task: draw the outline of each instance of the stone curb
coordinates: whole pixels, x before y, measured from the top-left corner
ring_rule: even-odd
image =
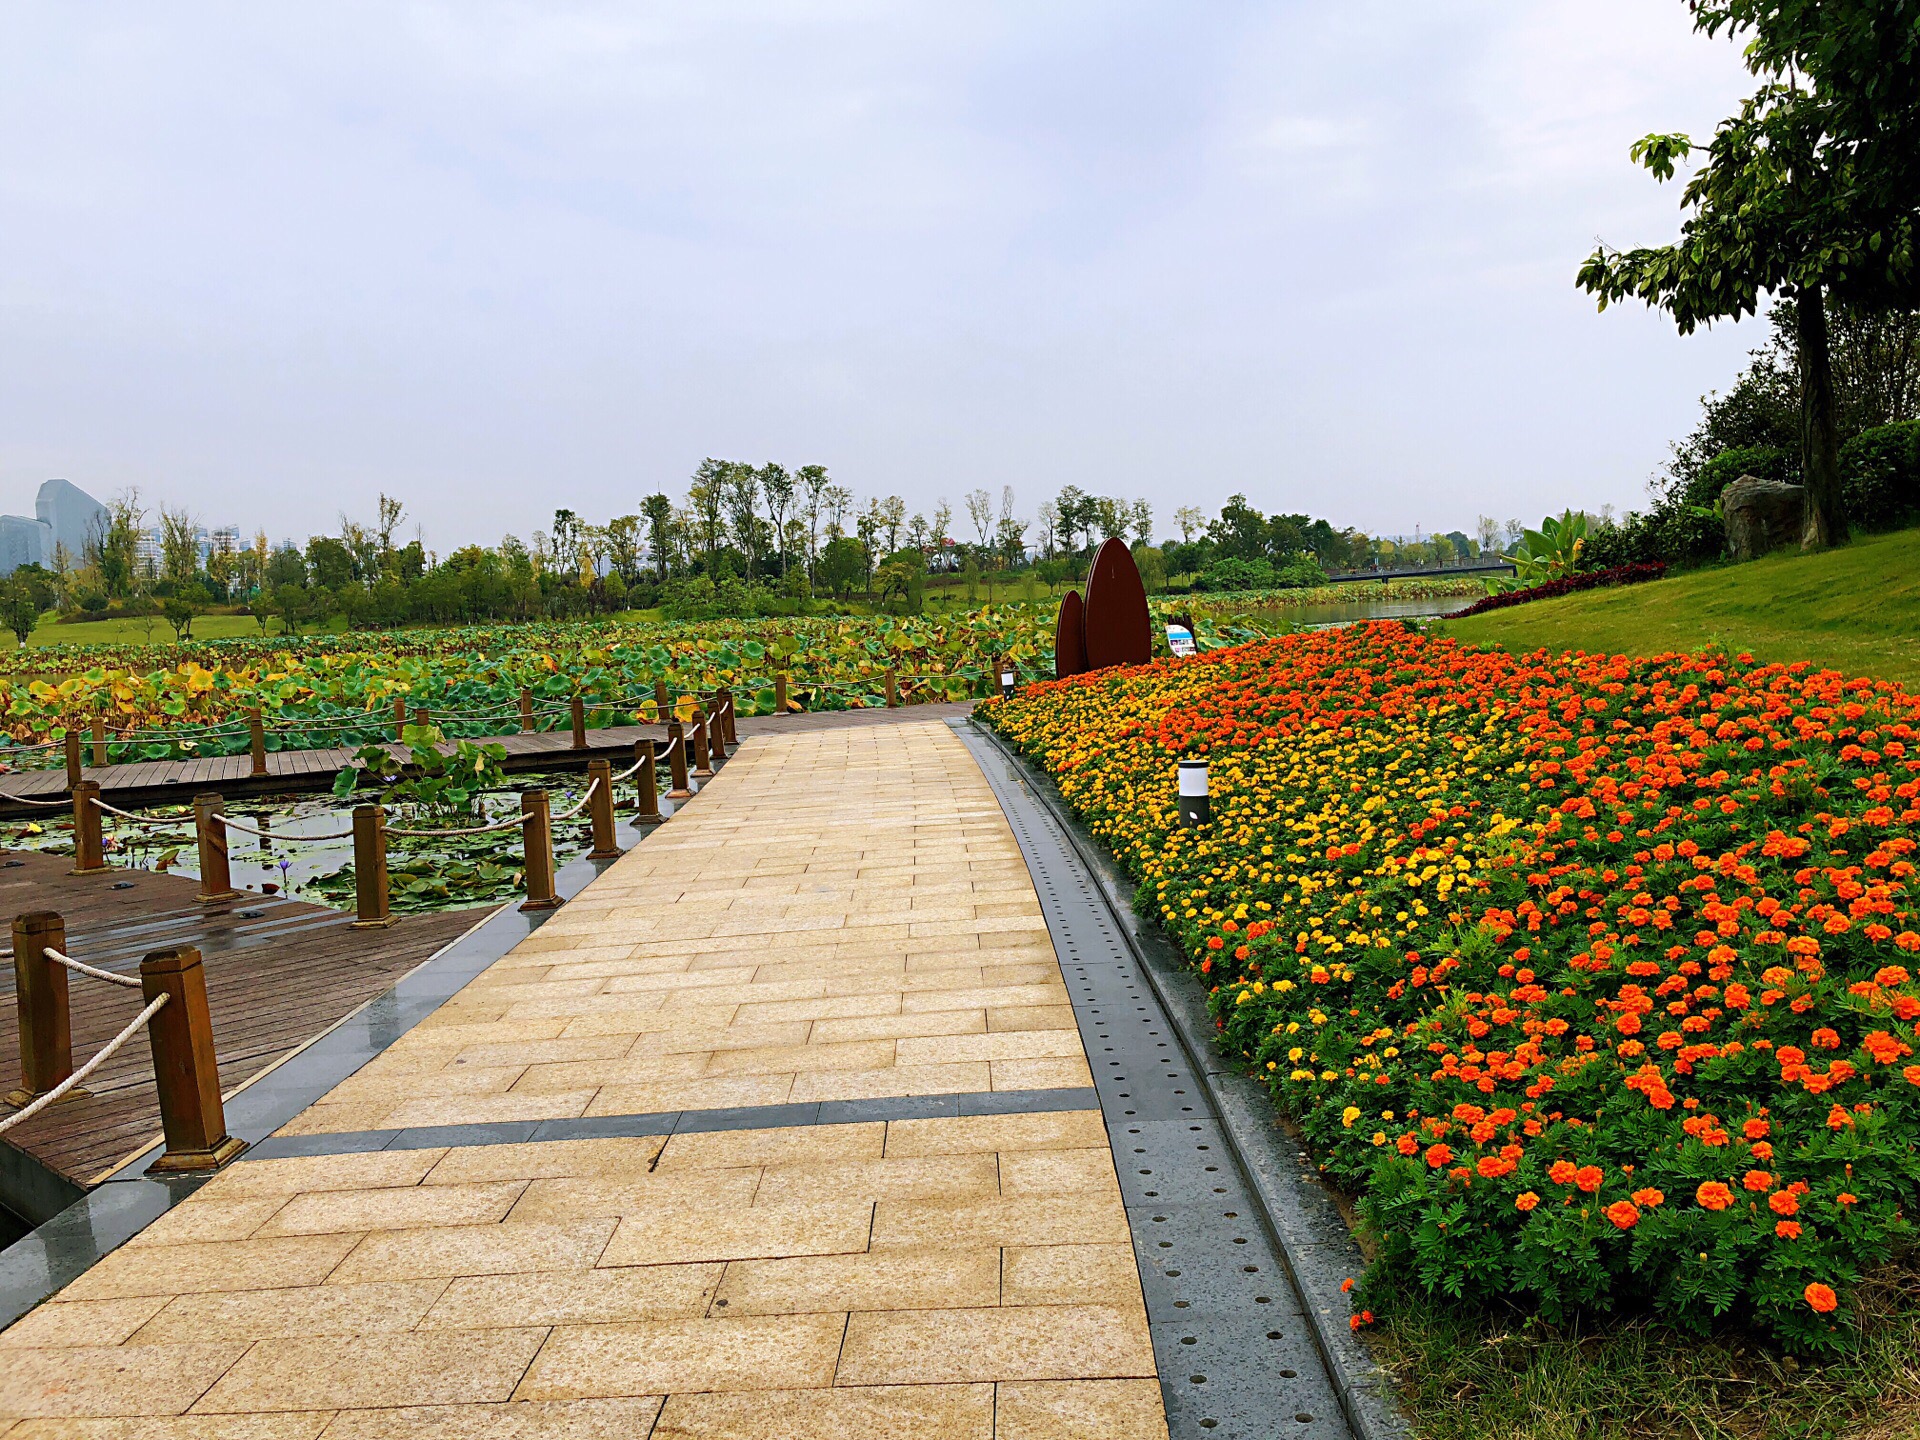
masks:
[[[1341,1282],[1361,1274],[1366,1263],[1331,1196],[1320,1182],[1309,1158],[1277,1125],[1270,1096],[1257,1081],[1235,1070],[1213,1043],[1215,1029],[1199,986],[1180,962],[1180,955],[1156,924],[1142,920],[1133,908],[1125,875],[1099,842],[1083,827],[1050,780],[1004,742],[990,727],[968,720],[1020,773],[1031,792],[1061,827],[1081,862],[1099,883],[1100,893],[1176,1028],[1214,1102],[1223,1127],[1255,1189],[1303,1303],[1350,1427],[1358,1440],[1406,1440],[1411,1433],[1393,1395],[1392,1383],[1350,1327],[1351,1308]]]

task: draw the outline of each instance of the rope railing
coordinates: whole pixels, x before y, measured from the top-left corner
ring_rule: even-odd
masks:
[[[141,988],[141,981],[136,978],[118,974],[91,966],[79,961],[51,946],[44,946],[41,953],[69,970],[121,987],[137,989]]]
[[[0,1133],[4,1133],[34,1116],[63,1097],[90,1076],[149,1022],[172,998],[170,994],[163,992],[150,1001],[127,1025],[87,1062],[51,1089],[41,1094],[0,1122]]]
[[[218,817],[218,823],[224,827],[260,838],[278,841],[308,841],[350,838],[353,834],[352,829],[317,834],[305,833],[273,832],[256,828],[221,813]]]
[[[89,795],[92,805],[105,813],[140,824],[151,826],[160,826],[196,823],[196,817],[192,815],[169,817],[156,817],[144,816],[118,808],[101,799],[97,794]]]
[[[386,826],[385,831],[386,835],[412,838],[455,838],[485,834],[518,827],[522,822],[520,816],[515,815],[482,826],[453,829],[412,829]]]

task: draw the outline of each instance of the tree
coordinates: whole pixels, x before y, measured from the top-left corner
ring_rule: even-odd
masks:
[[[1191,544],[1194,536],[1202,530],[1206,523],[1207,518],[1205,512],[1197,506],[1188,505],[1177,508],[1174,515],[1175,526],[1180,530],[1182,544]]]
[[[868,563],[868,550],[861,541],[852,537],[840,536],[828,542],[819,559],[820,587],[837,599],[844,599],[853,586],[864,578]]]
[[[881,526],[886,536],[886,550],[890,554],[898,550],[900,533],[906,524],[907,514],[905,503],[902,497],[892,494],[879,503]]]
[[[1093,523],[1093,500],[1076,486],[1068,485],[1062,488],[1054,503],[1056,536],[1067,550],[1078,550],[1078,536]]]
[[[794,477],[778,464],[770,462],[757,471],[757,478],[771,521],[775,548],[779,552],[780,572],[784,578],[787,567],[784,539],[785,517],[793,502],[795,487]]]
[[[352,556],[343,541],[324,536],[316,536],[309,539],[306,553],[307,569],[315,586],[330,591],[338,591],[350,586],[354,577]]]
[[[1913,308],[1916,292],[1915,230],[1920,229],[1920,32],[1912,0],[1694,0],[1694,25],[1709,36],[1748,37],[1743,62],[1762,85],[1702,148],[1682,133],[1646,135],[1631,154],[1662,181],[1697,150],[1707,158],[1682,191],[1686,217],[1677,244],[1623,251],[1600,245],[1580,269],[1577,283],[1605,305],[1631,296],[1670,313],[1683,335],[1703,323],[1755,313],[1763,293],[1780,294],[1793,304],[1800,397],[1799,444],[1807,507],[1802,548],[1822,548],[1847,538],[1840,494],[1839,442],[1828,309],[1830,298],[1866,309]]]
[[[1143,547],[1151,542],[1152,522],[1152,509],[1149,500],[1142,498],[1134,501],[1128,510],[1127,523],[1133,534],[1135,544]]]
[[[818,525],[824,493],[830,481],[826,467],[816,464],[801,467],[797,474],[797,484],[804,493],[807,543],[807,563],[812,565],[817,555]]]
[[[384,569],[388,566],[394,553],[393,536],[404,515],[403,502],[382,492],[377,497],[377,517],[376,532],[379,559]]]
[[[1042,558],[1052,559],[1060,537],[1059,513],[1055,502],[1043,501],[1038,508],[1036,542]]]
[[[26,647],[37,624],[42,610],[31,586],[14,575],[0,581],[0,622],[15,635],[19,646]]]
[[[747,577],[750,581],[758,567],[762,534],[758,516],[759,484],[758,474],[752,466],[738,462],[728,464],[724,485],[724,499],[735,542],[747,558]]]
[[[710,574],[715,565],[723,532],[723,519],[725,512],[725,488],[728,472],[728,463],[709,457],[701,462],[690,485],[687,510],[693,526],[694,537],[707,556],[707,568]]]
[[[85,548],[87,561],[97,570],[107,594],[114,597],[126,597],[136,593],[140,580],[137,559],[146,513],[140,503],[138,488],[130,488],[107,503],[104,512],[96,515],[90,526]]]
[[[964,499],[969,518],[976,530],[980,549],[984,551],[989,547],[994,523],[994,516],[991,492],[981,488],[977,488],[966,493]]]
[[[177,643],[190,638],[193,620],[201,613],[201,606],[186,595],[178,594],[166,598],[163,604],[163,616],[174,631]]]
[[[193,516],[184,509],[171,507],[163,504],[159,510],[160,521],[161,577],[176,587],[192,583],[199,569],[198,528]]]
[[[673,520],[673,507],[670,499],[664,492],[646,496],[642,503],[642,512],[646,520],[649,551],[660,583],[665,584],[669,578],[672,549],[671,533]]]

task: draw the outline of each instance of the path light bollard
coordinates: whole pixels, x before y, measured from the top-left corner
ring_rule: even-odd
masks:
[[[634,819],[635,824],[652,825],[663,823],[665,817],[660,813],[655,766],[654,744],[651,740],[643,739],[635,742],[634,753],[638,768],[636,772],[637,788]]]
[[[198,900],[203,904],[224,903],[242,895],[231,883],[228,846],[228,833],[224,819],[224,800],[218,793],[205,793],[195,796],[194,806],[201,884]]]
[[[268,774],[266,754],[264,726],[261,711],[256,707],[248,711],[250,774],[254,777],[264,777]]]
[[[12,941],[21,1062],[21,1083],[4,1098],[18,1108],[54,1088],[73,1072],[67,970],[44,955],[47,948],[66,950],[64,921],[56,912],[42,911],[23,914],[12,921]],[[87,1093],[75,1088],[68,1096]]]
[[[1210,802],[1207,763],[1204,759],[1183,759],[1178,762],[1178,802],[1180,821],[1185,828],[1196,828],[1210,824]]]
[[[582,696],[576,693],[572,698],[570,707],[572,735],[572,749],[579,751],[587,750],[586,719],[585,703]]]
[[[384,809],[379,803],[355,806],[352,815],[356,901],[356,917],[350,928],[385,928],[392,925]]]
[[[102,813],[97,802],[101,790],[97,782],[84,780],[73,790],[75,849],[75,864],[70,874],[77,875],[96,873],[106,869],[102,829]]]
[[[593,847],[588,856],[589,860],[611,860],[623,854],[616,840],[615,813],[611,761],[602,759],[590,761],[587,772],[591,792],[588,806],[592,828]]]
[[[562,903],[555,891],[549,796],[543,789],[522,792],[521,803],[523,826],[525,899],[519,907],[520,911],[542,911],[558,908]]]
[[[97,767],[103,767],[109,764],[105,723],[103,719],[94,719],[91,725],[92,764]]]
[[[668,738],[671,787],[667,798],[677,802],[690,799],[693,793],[688,769],[687,744],[684,726],[676,719],[668,725]]]
[[[890,667],[885,671],[885,703],[887,708],[898,708],[898,684],[896,671]]]
[[[80,730],[70,722],[65,733],[64,755],[68,786],[71,793],[82,781],[82,750]]]
[[[696,703],[693,716],[693,778],[705,782],[715,777],[711,765],[708,718],[702,708]]]
[[[165,1142],[164,1153],[148,1167],[148,1173],[180,1173],[219,1169],[247,1148],[245,1142],[227,1133],[201,954],[196,946],[182,945],[148,952],[140,966],[144,998],[150,1003],[165,993],[169,999],[148,1022]]]
[[[396,695],[393,702],[394,715],[395,741],[401,740],[407,723],[407,705],[405,697]]]
[[[785,715],[788,711],[788,676],[785,672],[775,675],[775,699],[774,706],[776,715]]]
[[[519,695],[519,710],[520,730],[524,733],[532,732],[535,727],[533,708],[533,697],[530,689],[522,688]]]
[[[1011,661],[1002,662],[999,675],[1001,695],[1002,699],[1012,699],[1017,683],[1017,674]]]

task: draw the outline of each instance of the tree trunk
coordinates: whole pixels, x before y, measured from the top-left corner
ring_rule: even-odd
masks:
[[[1801,549],[1818,550],[1844,543],[1848,536],[1841,500],[1838,454],[1839,446],[1828,328],[1822,290],[1809,286],[1796,293],[1796,306],[1801,399],[1800,417],[1803,483],[1806,491],[1806,516]]]

